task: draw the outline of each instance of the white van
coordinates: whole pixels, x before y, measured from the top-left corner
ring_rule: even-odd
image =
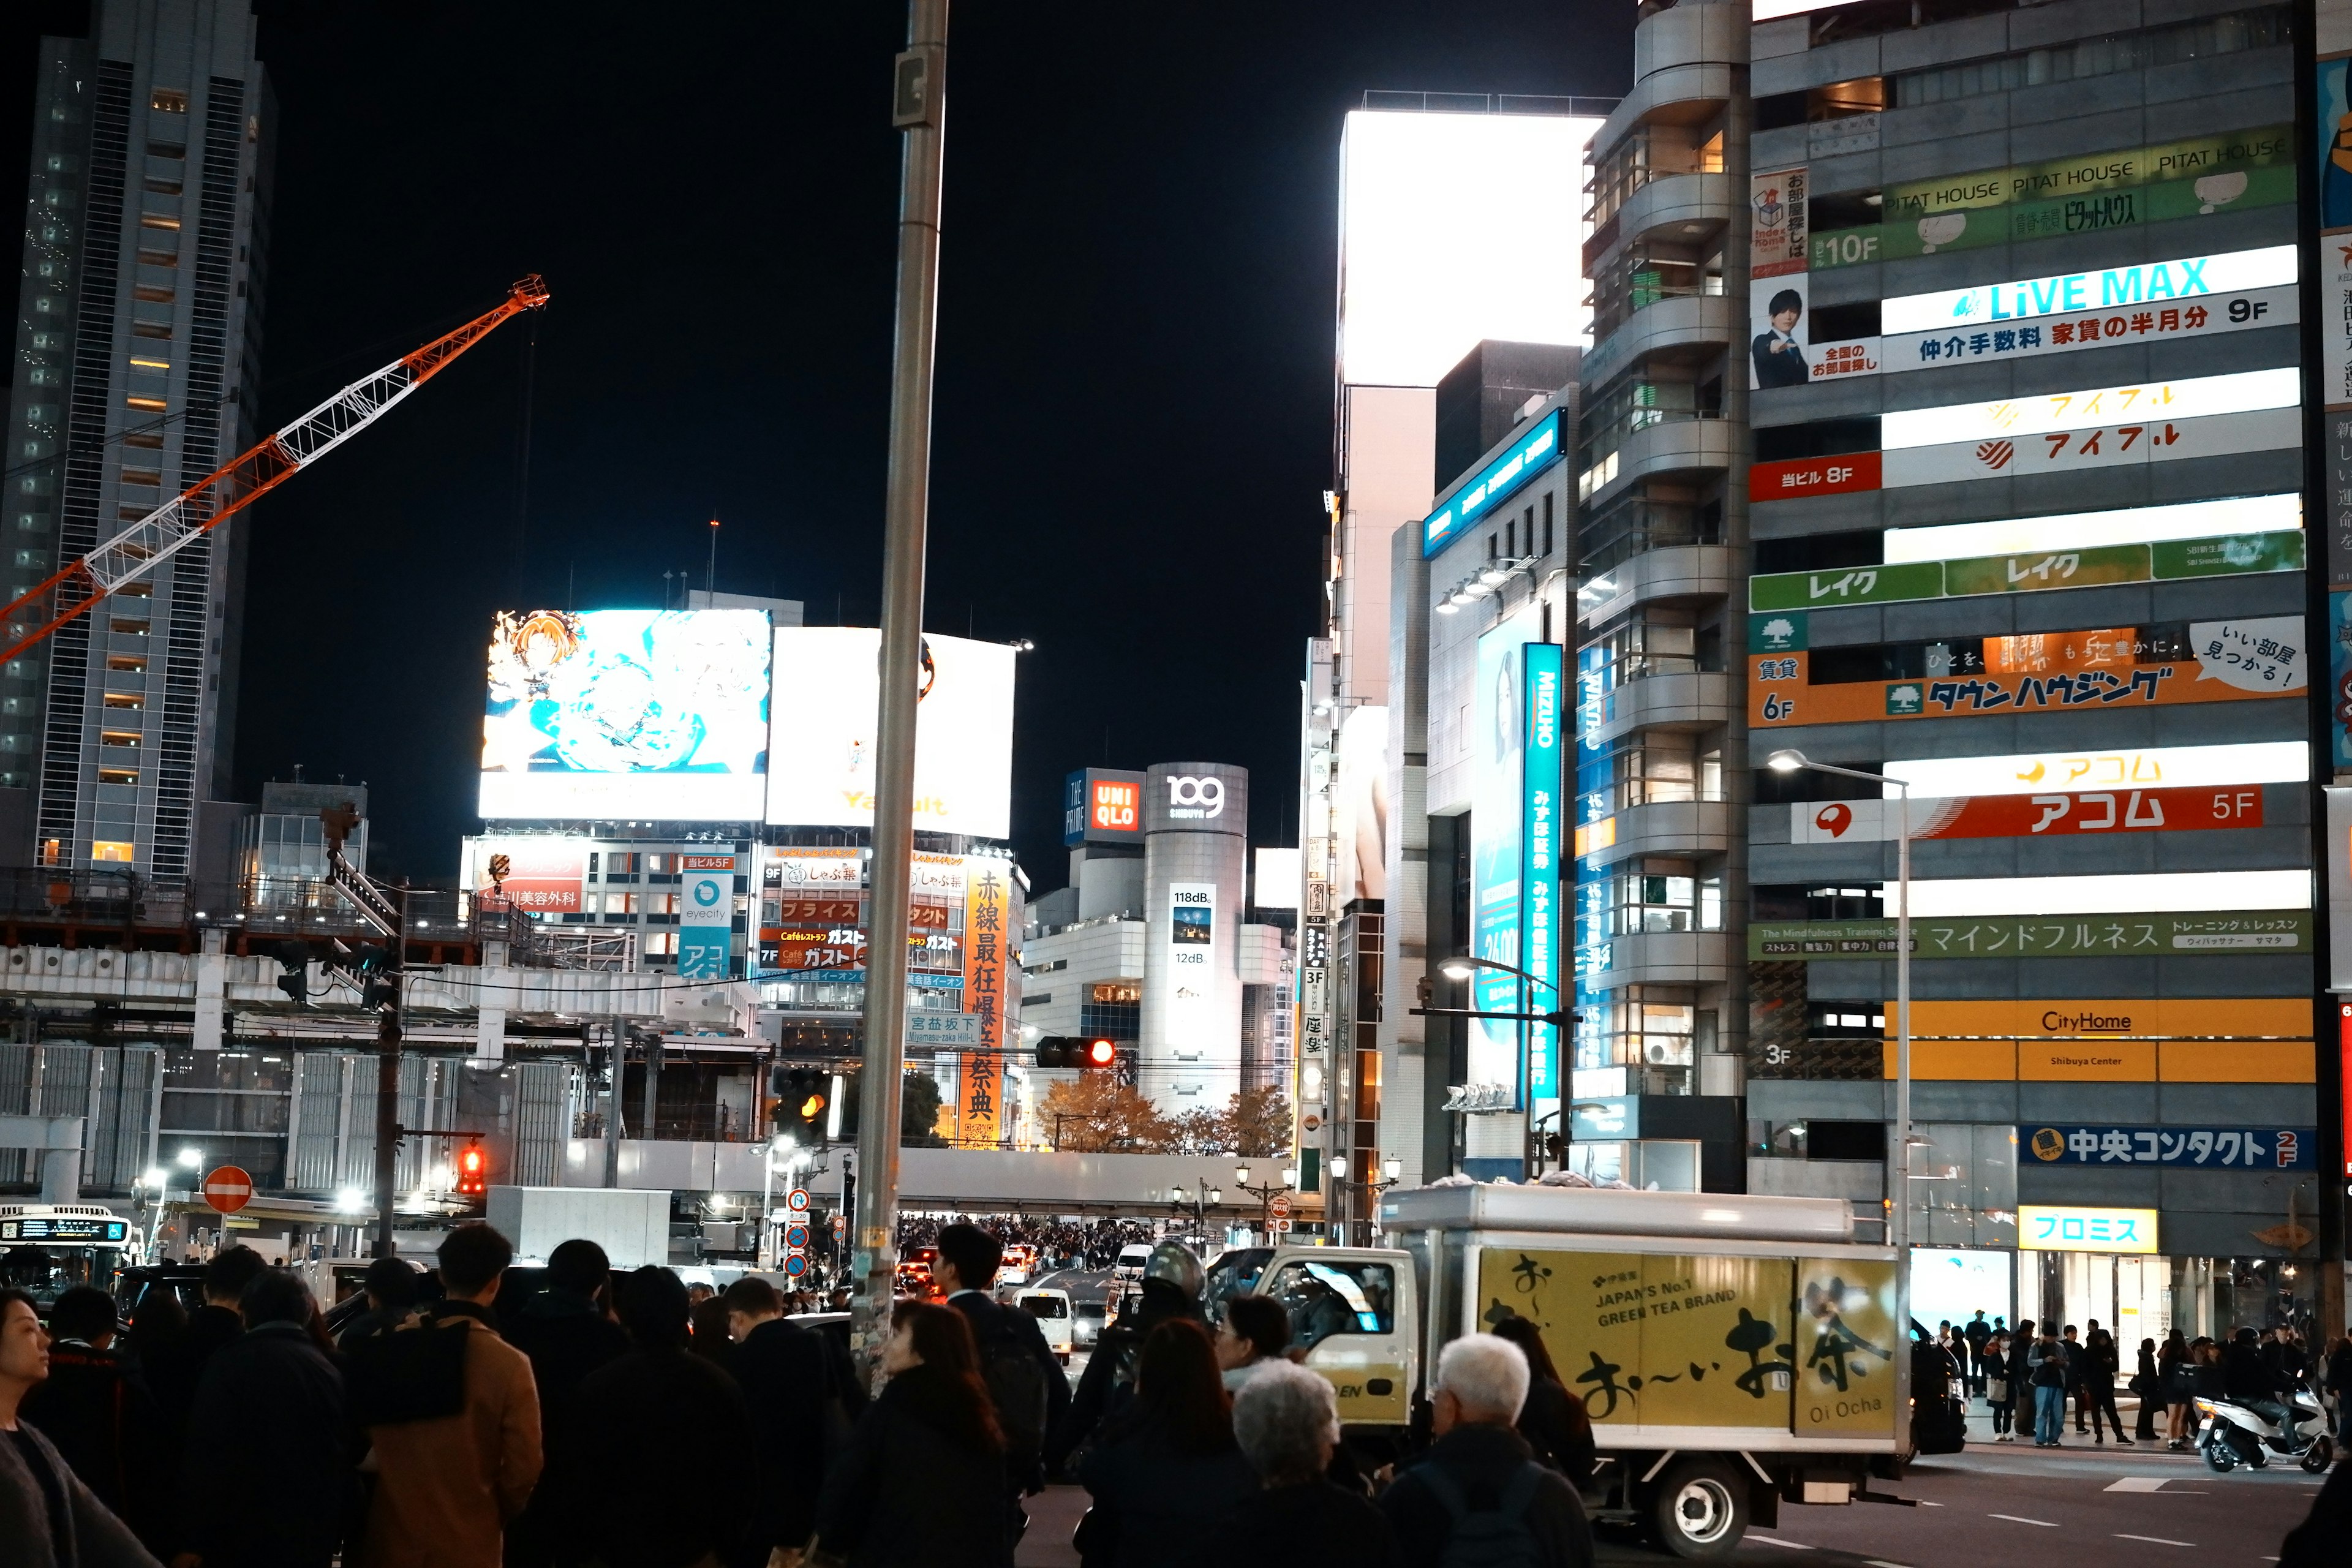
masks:
[[[1070,1360],[1074,1342],[1075,1315],[1071,1298],[1067,1292],[1057,1289],[1020,1289],[1014,1293],[1011,1304],[1026,1312],[1036,1321],[1049,1347],[1060,1361],[1066,1363]]]
[[[1140,1282],[1153,1249],[1150,1245],[1134,1244],[1123,1247],[1118,1255],[1112,1273],[1115,1279],[1126,1281]]]

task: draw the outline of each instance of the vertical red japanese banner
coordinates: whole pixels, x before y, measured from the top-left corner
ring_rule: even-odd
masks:
[[[1009,909],[1009,882],[1003,863],[992,859],[967,862],[964,947],[964,1012],[978,1016],[975,1042],[962,1053],[958,1072],[956,1106],[957,1142],[960,1147],[996,1147],[1000,1140],[1003,1047],[1005,930]]]

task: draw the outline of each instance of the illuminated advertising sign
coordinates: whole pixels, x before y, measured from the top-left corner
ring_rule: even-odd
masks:
[[[2021,1205],[2018,1208],[2018,1246],[2021,1250],[2038,1250],[2152,1255],[2158,1252],[2158,1210],[2139,1208],[2116,1208]]]
[[[1937,1000],[1916,999],[1911,1004],[1913,1037],[2024,1037],[2046,1039],[2118,1038],[2163,1039],[2178,1042],[2223,1038],[2305,1041],[2311,1033],[2313,1012],[2308,997],[2146,997],[2126,999]],[[1888,1037],[1893,1038],[1895,1010],[1890,1003],[1885,1011]]]
[[[1006,862],[979,859],[968,867],[964,927],[963,977],[964,1013],[976,1021],[976,1041],[959,1059],[954,1110],[957,1146],[992,1148],[1000,1142],[1011,881]]]
[[[680,855],[680,921],[677,973],[682,979],[719,980],[729,977],[732,950],[733,892],[737,863],[733,855]]]
[[[1561,645],[1532,642],[1525,645],[1522,687],[1525,695],[1521,835],[1525,865],[1521,879],[1520,922],[1524,967],[1531,977],[1523,1011],[1542,1012],[1558,1010],[1563,993],[1559,984],[1562,913],[1559,906],[1561,882],[1560,834],[1566,816],[1562,803],[1565,661]],[[1549,1024],[1528,1022],[1528,1097],[1530,1102],[1561,1098],[1558,1069],[1559,1032]]]
[[[764,795],[768,758],[769,625],[761,610],[714,609],[688,611],[500,612],[490,642],[478,811],[486,819],[611,818],[669,821],[757,821]]]
[[[772,704],[771,766],[766,807],[767,822],[802,826],[871,826],[875,783],[879,632],[859,627],[785,627],[774,632],[776,687]],[[914,824],[918,829],[1001,839],[1008,833],[1015,651],[1008,646],[933,635],[924,637],[918,715]]]
[[[1216,972],[1217,889],[1213,883],[1170,883],[1170,915],[1168,957],[1173,989],[1165,1012],[1166,1044],[1171,1050],[1207,1051],[1217,1046]]]
[[[1423,113],[1417,103],[1409,110],[1358,110],[1346,115],[1340,152],[1339,380],[1345,384],[1430,387],[1483,340],[1570,345],[1589,338],[1590,310],[1580,262],[1585,237],[1582,154],[1600,118],[1565,115]]]
[[[1556,409],[1518,436],[1507,449],[1471,479],[1423,521],[1423,558],[1433,558],[1457,535],[1485,517],[1491,510],[1562,457],[1562,411]]]
[[[2249,411],[2296,407],[2300,393],[2299,371],[2282,368],[1958,404],[1885,414],[1881,419],[1881,449],[1885,452],[1971,441],[2026,438],[2112,425],[2194,419]]]
[[[2113,310],[2295,284],[2298,277],[2296,253],[2293,245],[2268,247],[1889,298],[1881,303],[1881,330],[1889,334],[2025,321],[2091,310]]]
[[[1509,968],[1479,967],[1469,984],[1472,1007],[1484,1013],[1522,1013],[1527,987],[1511,970],[1526,967],[1523,953],[1527,692],[1525,648],[1533,641],[1539,618],[1532,603],[1477,638],[1469,742],[1472,763],[1471,934],[1474,955]],[[1522,1028],[1517,1019],[1471,1018],[1466,1071],[1474,1086],[1500,1086],[1507,1090],[1502,1109],[1521,1109]]]
[[[2315,261],[2322,307],[2318,314],[2322,337],[2322,395],[2324,406],[2331,411],[2352,407],[2352,155],[2339,132],[2352,115],[2352,57],[2336,51],[2352,39],[2341,36],[2342,23],[2329,16],[2341,10],[2329,0],[2317,5],[2323,36],[2315,68],[2318,133],[2311,141],[2319,237]]]
[[[2096,914],[2115,909],[2185,909],[2207,911],[2266,910],[2309,908],[2312,879],[2306,869],[2130,873],[1914,879],[1910,886],[1914,917],[1933,919],[2025,914],[2061,916]],[[1888,905],[1900,902],[1888,889]]]
[[[2164,1127],[2092,1125],[2020,1125],[2017,1130],[2018,1146],[2024,1155],[2042,1164],[2114,1166],[2165,1166],[2221,1169],[2307,1170],[2315,1166],[2315,1131],[2308,1128]]]
[[[2281,125],[2202,136],[2158,145],[1889,185],[1883,194],[1885,221],[1854,228],[1812,233],[1809,260],[1813,270],[2276,205],[2296,201],[2294,128]]]
[[[2023,753],[1953,758],[1895,759],[1884,763],[1882,773],[1908,783],[1914,800],[1943,796],[2011,795],[2130,787],[2200,787],[2304,782],[2309,779],[2309,748],[2305,742],[2231,742],[2216,745]]]
[[[2264,792],[2259,785],[2217,789],[2162,788],[2005,795],[1914,802],[1909,812],[1913,839],[2005,837],[2253,827],[2263,826]],[[1801,843],[1891,841],[1901,837],[1899,801],[1885,799],[1790,805],[1790,842]]]
[[[1084,843],[1141,843],[1143,837],[1144,773],[1090,768],[1070,773],[1065,785],[1064,843],[1070,847]]]
[[[1750,610],[1759,612],[1889,603],[2302,570],[2305,564],[2304,536],[2298,529],[2267,533],[2084,547],[2047,546],[2014,553],[1936,562],[1910,562],[1750,577]]]
[[[2137,542],[2166,542],[2300,530],[2303,524],[2300,495],[2285,493],[2085,512],[2018,516],[1990,521],[1885,530],[1884,559],[1890,563],[1998,556],[2040,551],[2089,549]]]
[[[2308,953],[2312,949],[2312,918],[2307,909],[2248,911],[2104,913],[2087,916],[1915,917],[1911,922],[1915,958],[2000,959],[2103,956],[2241,956],[2249,952]],[[1751,959],[1812,962],[1891,956],[1895,950],[1895,921],[1882,920],[1750,922],[1748,956]]]
[[[553,836],[527,835],[509,837],[486,837],[468,840],[469,886],[478,897],[501,893],[511,908],[531,913],[577,913],[583,911],[588,840]],[[496,859],[504,856],[506,864],[502,884],[492,876]]]
[[[1949,676],[1811,683],[1811,665],[1827,653],[1806,648],[1801,611],[1751,618],[1751,647],[1771,645],[1775,626],[1795,627],[1792,651],[1750,655],[1750,721],[1759,728],[1860,721],[1927,720],[2036,711],[2197,703],[2285,696],[2305,688],[2307,658],[2303,616],[2269,616],[2151,627],[2114,627],[1951,640],[1935,645],[1955,672]]]

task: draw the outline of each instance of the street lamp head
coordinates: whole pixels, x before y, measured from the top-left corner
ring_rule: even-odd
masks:
[[[1393,1182],[1400,1180],[1402,1173],[1402,1158],[1391,1156],[1382,1161],[1382,1173],[1387,1180]]]
[[[1171,1203],[1181,1203],[1185,1201],[1188,1195],[1185,1190],[1181,1187],[1175,1187],[1171,1189],[1170,1197]]]
[[[1250,1166],[1243,1165],[1237,1168],[1236,1174],[1237,1185],[1246,1187],[1249,1184],[1252,1173]]]
[[[1448,959],[1441,964],[1441,972],[1448,977],[1458,982],[1472,980],[1475,973],[1475,965],[1465,958]]]
[[[193,1147],[184,1147],[178,1152],[177,1163],[184,1167],[193,1170],[201,1163],[202,1156],[200,1151]]]
[[[1299,1171],[1294,1167],[1284,1170],[1282,1174],[1283,1184],[1286,1188],[1294,1190],[1297,1188],[1299,1182]]]
[[[1781,749],[1771,753],[1768,760],[1768,766],[1773,771],[1785,773],[1794,772],[1811,766],[1810,761],[1801,751],[1794,749]]]
[[[1210,1205],[1218,1205],[1222,1204],[1222,1188],[1210,1188],[1207,1194],[1207,1201]]]

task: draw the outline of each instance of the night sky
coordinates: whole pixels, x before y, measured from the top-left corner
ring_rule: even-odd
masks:
[[[264,4],[260,42],[280,107],[265,323],[263,418],[268,427],[496,301],[515,277],[543,273],[555,298],[537,321],[513,322],[366,433],[247,513],[251,556],[236,758],[241,797],[294,767],[371,784],[377,868],[445,885],[473,817],[487,623],[493,607],[660,605],[667,570],[704,584],[709,516],[722,519],[718,587],[805,600],[810,624],[876,622],[895,271],[898,136],[887,124],[890,66],[906,26],[901,5]],[[1059,782],[1072,767],[1212,759],[1252,770],[1254,840],[1295,843],[1297,679],[1318,613],[1321,492],[1330,482],[1336,167],[1341,117],[1367,88],[1617,96],[1630,77],[1633,5],[1318,0],[1119,7],[965,0],[952,20],[928,631],[1034,640],[1017,689],[1013,838],[1040,890],[1062,885]],[[7,23],[0,168],[21,179],[36,36],[76,6],[26,7]],[[526,357],[535,331],[526,531],[520,485]]]

